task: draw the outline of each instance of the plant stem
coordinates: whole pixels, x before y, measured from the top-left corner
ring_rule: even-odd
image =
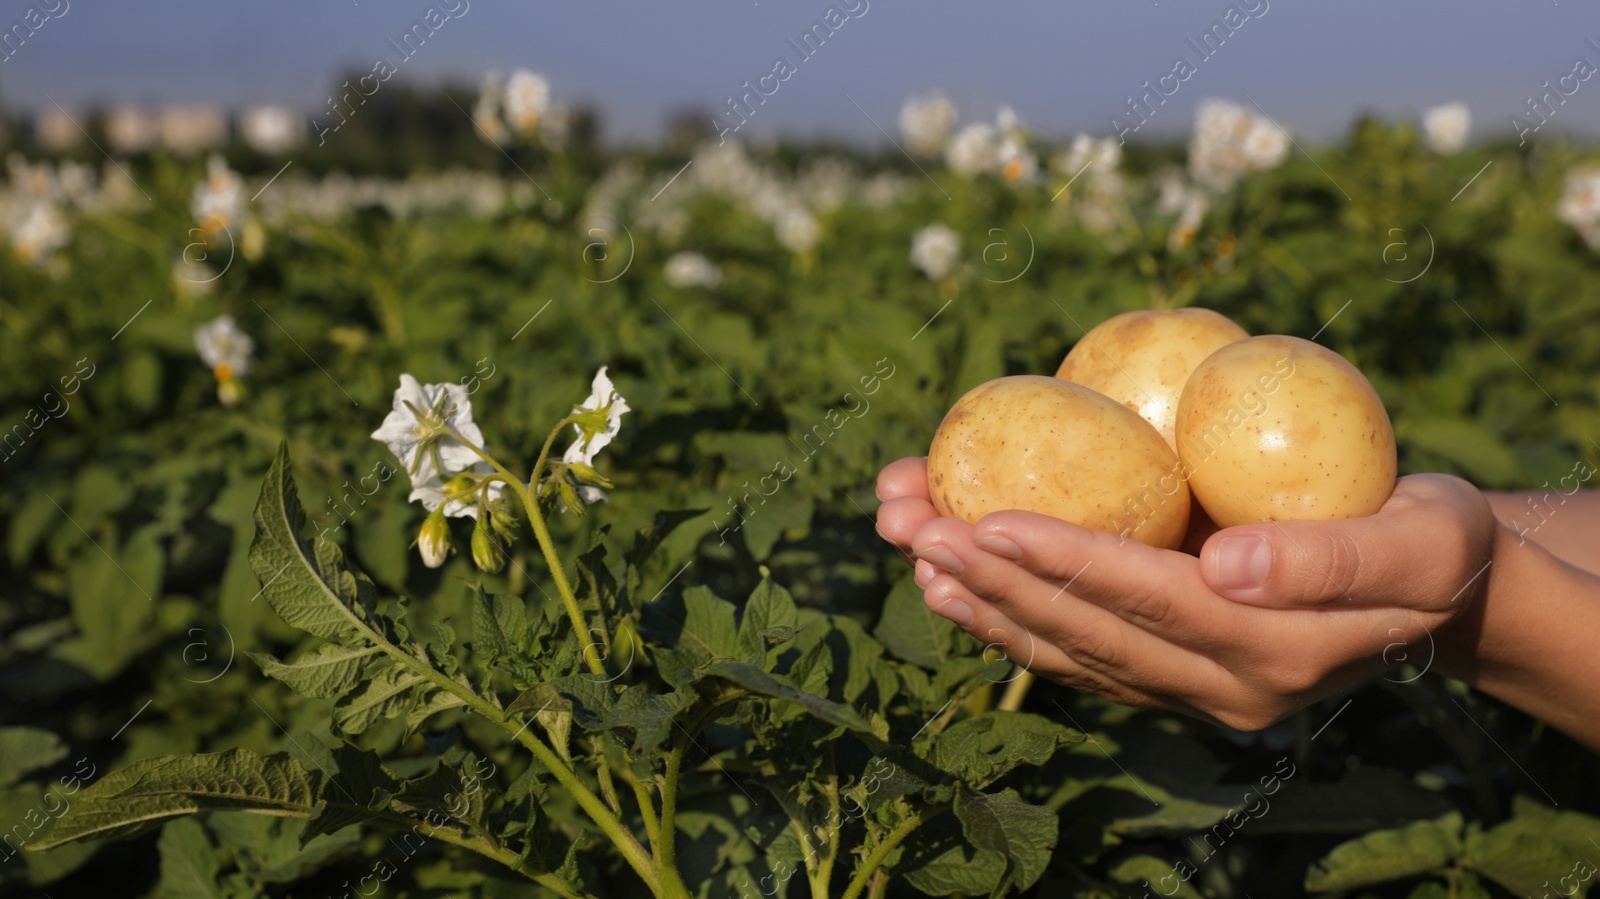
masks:
[[[467,440],[453,428],[446,427],[444,431],[473,451],[503,477],[522,503],[528,516],[536,538],[574,629],[582,641],[589,633],[583,614],[565,574],[563,564],[555,551],[553,540],[539,512],[537,499],[527,485],[479,447]],[[554,440],[564,426],[572,422],[570,417],[562,419],[550,433],[536,462],[528,483],[536,484]],[[591,673],[604,678],[606,670],[594,643],[585,643],[583,649],[584,656]]]
[[[886,873],[880,869],[872,878],[868,891],[868,899],[882,899],[886,895],[889,882],[889,878]]]
[[[459,697],[467,707],[507,730],[545,766],[608,838],[654,894],[661,897],[661,874],[655,861],[634,835],[577,776],[556,753],[525,726],[520,724],[514,730],[502,709],[479,694],[463,677],[459,679],[448,676],[433,667],[424,655],[415,654],[391,642],[373,626],[363,605],[352,606],[330,591],[330,597],[356,631],[368,642],[390,657],[395,663],[408,668],[437,687]],[[681,890],[681,880],[674,869],[671,876]],[[312,562],[302,556],[301,562],[314,570]],[[679,895],[674,892],[669,895],[674,899]]]
[[[603,758],[601,763],[596,769],[596,774],[599,781],[602,797],[612,812],[620,818],[622,814],[621,802],[616,791],[608,758]]]
[[[829,822],[824,859],[819,862],[814,873],[813,892],[815,899],[828,899],[834,865],[838,854],[840,832],[843,822],[840,812],[840,792],[834,747],[830,744],[827,757],[827,779],[822,789],[829,803]]]
[[[690,894],[683,884],[676,865],[676,812],[679,784],[685,752],[694,735],[714,718],[720,705],[712,705],[704,708],[692,719],[688,726],[679,725],[680,732],[668,756],[661,794],[660,838],[657,855],[658,867],[669,888],[682,889],[684,897]]]
[[[902,841],[927,820],[944,811],[949,805],[941,804],[923,810],[902,822],[876,844],[852,879],[841,899],[856,899],[860,896],[868,881],[885,861],[887,857]]]
[[[660,824],[661,836],[658,857],[663,868],[675,865],[676,812],[678,784],[681,773],[683,759],[688,741],[681,738],[675,741],[667,760],[665,775],[661,790],[661,799],[662,803]]]
[[[998,710],[1015,712],[1020,710],[1025,698],[1035,679],[1032,672],[1025,669],[1009,683],[1006,691],[997,707]]]
[[[593,899],[587,894],[574,893],[565,882],[552,874],[526,870],[517,853],[481,838],[467,838],[450,829],[433,827],[423,822],[417,830],[421,834],[479,854],[496,861],[545,887],[565,899]]]
[[[661,838],[660,824],[656,815],[652,793],[624,766],[620,772],[632,789],[639,807],[646,833],[653,850],[659,853],[659,846]]]
[[[648,852],[637,839],[589,788],[534,734],[522,727],[515,736],[556,778],[618,849],[655,895],[662,896],[660,871]],[[499,722],[505,727],[508,722],[503,719]]]
[[[425,661],[384,640],[362,622],[370,640],[399,663],[412,669],[438,686],[460,697],[467,706],[507,730],[545,766],[619,850],[654,894],[660,895],[660,877],[653,860],[634,835],[577,776],[552,749],[523,725],[514,730],[503,712],[477,694],[472,688],[442,674]]]

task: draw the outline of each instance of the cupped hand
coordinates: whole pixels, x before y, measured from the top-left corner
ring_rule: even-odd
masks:
[[[1037,674],[1127,704],[1175,709],[1237,729],[1258,730],[1317,700],[1403,662],[1444,667],[1462,639],[1440,635],[1481,599],[1499,528],[1483,495],[1462,479],[1432,474],[1403,477],[1385,507],[1370,517],[1338,521],[1287,521],[1228,528],[1210,535],[1197,555],[1159,549],[1034,513],[1012,510],[988,515],[974,525],[938,515],[928,497],[925,459],[902,459],[884,468],[878,481],[878,532],[916,559],[916,579],[930,608]]]

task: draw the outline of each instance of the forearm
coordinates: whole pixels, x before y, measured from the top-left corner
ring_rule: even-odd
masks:
[[[1600,579],[1557,558],[1554,552],[1503,525],[1497,535],[1486,590],[1480,601],[1439,633],[1439,672],[1466,682],[1558,728],[1600,752],[1600,691],[1593,688],[1600,680]]]
[[[1513,532],[1518,543],[1538,543],[1562,561],[1592,572],[1600,572],[1600,490],[1576,491],[1565,494],[1554,488],[1528,492],[1484,492],[1497,518]]]

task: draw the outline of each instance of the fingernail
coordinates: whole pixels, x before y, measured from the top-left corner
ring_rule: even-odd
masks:
[[[1269,572],[1272,553],[1267,537],[1258,535],[1223,538],[1214,555],[1214,570],[1216,586],[1223,589],[1238,590],[1257,588],[1263,585]]]
[[[973,544],[987,551],[1015,561],[1023,558],[1023,551],[1015,542],[1006,537],[994,534],[974,537]]]
[[[974,619],[974,615],[970,607],[962,601],[936,593],[926,593],[925,602],[933,612],[964,628],[971,625]]]
[[[922,588],[926,588],[927,584],[937,575],[937,570],[931,563],[920,559],[915,562],[914,569],[914,580],[918,587]]]
[[[920,560],[924,560],[941,569],[953,575],[958,575],[964,570],[964,565],[960,558],[951,550],[944,546],[935,545],[916,553],[915,556]]]

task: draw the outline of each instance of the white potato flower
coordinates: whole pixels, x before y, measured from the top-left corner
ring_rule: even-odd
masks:
[[[780,244],[792,253],[799,254],[807,252],[815,247],[820,238],[820,228],[814,216],[807,210],[798,206],[788,206],[776,216],[774,224],[776,238]]]
[[[695,287],[714,288],[719,285],[722,279],[722,274],[719,268],[702,254],[694,252],[678,252],[669,257],[664,266],[663,276],[667,283],[674,288],[682,289]]]
[[[471,401],[465,387],[457,383],[420,384],[411,374],[401,374],[399,387],[394,394],[392,410],[371,437],[386,445],[410,475],[413,487],[418,489],[475,467],[481,459],[477,452],[443,429],[450,428],[479,448],[484,443],[481,431],[473,421]]]
[[[986,123],[972,123],[960,129],[951,140],[946,149],[946,165],[955,173],[968,178],[995,171],[998,167],[999,139],[994,128]]]
[[[203,362],[210,367],[219,381],[234,380],[248,373],[254,341],[237,326],[232,316],[225,314],[213,320],[197,327],[194,332],[195,347]]]
[[[1038,172],[1037,158],[1028,148],[1020,137],[1008,136],[1002,140],[997,153],[997,160],[1002,178],[1009,184],[1029,183],[1034,180]]]
[[[1104,178],[1118,170],[1121,160],[1121,147],[1116,140],[1110,137],[1096,139],[1084,134],[1078,134],[1066,150],[1053,158],[1053,167],[1059,172],[1071,177],[1081,176],[1092,179]]]
[[[222,157],[213,154],[208,160],[206,180],[196,185],[192,202],[192,210],[202,232],[208,236],[230,227],[240,218],[244,204],[242,180],[238,174],[230,169]]]
[[[592,468],[595,456],[619,434],[623,415],[631,410],[627,402],[616,390],[607,373],[607,366],[602,366],[593,377],[590,396],[571,411],[581,419],[573,423],[578,436],[565,452],[561,461],[570,465],[581,465]],[[577,490],[584,504],[592,504],[606,499],[606,491],[594,486],[580,485]]]
[[[503,102],[505,113],[511,127],[522,134],[530,134],[537,130],[552,105],[549,81],[543,76],[524,69],[518,69],[513,72],[505,84]]]
[[[70,229],[66,219],[55,204],[49,201],[39,201],[32,206],[27,216],[14,226],[12,232],[12,242],[15,253],[24,263],[44,263],[53,253],[66,245],[70,237]]]
[[[1558,204],[1556,213],[1559,220],[1573,227],[1593,250],[1600,253],[1600,167],[1589,167],[1569,172],[1565,180],[1563,194]]]
[[[931,280],[940,282],[953,271],[960,260],[960,237],[954,230],[941,223],[935,223],[920,230],[914,235],[910,255],[911,262]]]
[[[1430,150],[1441,155],[1449,155],[1459,152],[1466,144],[1470,129],[1471,121],[1470,111],[1464,103],[1456,102],[1428,109],[1422,118],[1425,141]]]
[[[1195,180],[1214,191],[1221,192],[1231,189],[1247,174],[1274,168],[1284,163],[1290,145],[1288,135],[1265,117],[1256,115],[1236,104],[1219,99],[1206,99],[1201,102],[1197,111],[1196,128],[1189,147],[1189,169]]]
[[[945,143],[956,116],[956,108],[942,93],[932,93],[908,99],[900,112],[899,125],[910,153],[922,156],[938,156],[944,149]]]

